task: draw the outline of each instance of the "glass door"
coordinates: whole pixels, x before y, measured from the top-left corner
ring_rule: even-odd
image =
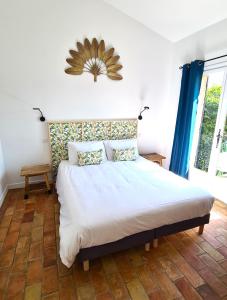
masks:
[[[191,171],[192,175],[196,181],[201,180],[216,197],[227,202],[227,193],[223,191],[226,189],[227,181],[227,67],[217,69],[209,70],[204,72],[200,93],[197,116],[195,134],[193,144]]]
[[[223,101],[221,110],[221,114],[217,128],[216,143],[217,155],[216,164],[213,165],[212,168],[214,171],[216,176],[222,177],[226,177],[227,179],[227,101]]]

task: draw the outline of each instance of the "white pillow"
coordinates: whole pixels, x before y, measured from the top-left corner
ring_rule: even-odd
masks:
[[[103,157],[102,161],[106,161],[107,159],[104,146],[103,141],[87,141],[83,142],[68,142],[68,154],[69,162],[72,164],[78,164],[78,157],[77,152],[85,152],[96,151],[102,149],[103,151]]]
[[[137,139],[125,139],[123,140],[110,140],[104,141],[104,143],[106,151],[107,159],[109,160],[113,160],[113,149],[118,149],[116,150],[122,149],[135,148],[136,150],[136,157],[138,157],[139,156],[137,143]]]

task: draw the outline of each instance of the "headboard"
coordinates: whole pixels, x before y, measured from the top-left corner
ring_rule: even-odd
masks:
[[[133,138],[137,138],[137,119],[122,119],[120,120],[98,120],[66,121],[52,121],[48,122],[49,137],[52,161],[52,168],[55,175],[56,175],[57,169],[62,159],[63,160],[68,160],[68,154],[67,143],[70,141],[83,141],[108,140],[120,139]]]

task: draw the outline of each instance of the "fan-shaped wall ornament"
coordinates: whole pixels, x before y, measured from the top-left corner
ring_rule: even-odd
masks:
[[[114,55],[114,47],[107,50],[105,48],[105,43],[103,39],[98,44],[97,38],[93,38],[91,43],[87,38],[84,40],[84,44],[77,42],[77,50],[69,50],[71,57],[66,59],[67,63],[72,67],[65,69],[65,73],[73,75],[80,75],[84,72],[88,72],[94,75],[94,81],[97,81],[97,76],[102,74],[107,75],[109,79],[116,80],[120,80],[124,77],[117,73],[123,66],[117,63],[120,57],[119,55]]]

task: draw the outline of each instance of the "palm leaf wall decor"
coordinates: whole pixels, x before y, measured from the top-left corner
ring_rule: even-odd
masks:
[[[84,44],[77,42],[77,50],[69,50],[71,57],[66,59],[66,60],[70,67],[66,68],[65,71],[67,74],[74,75],[80,75],[84,72],[88,72],[93,74],[95,83],[97,80],[97,76],[102,74],[113,80],[121,80],[124,78],[120,74],[116,73],[121,69],[122,69],[122,65],[118,63],[120,56],[114,54],[115,49],[113,48],[106,50],[104,40],[102,40],[98,43],[97,39],[93,38],[91,42],[85,37]]]

